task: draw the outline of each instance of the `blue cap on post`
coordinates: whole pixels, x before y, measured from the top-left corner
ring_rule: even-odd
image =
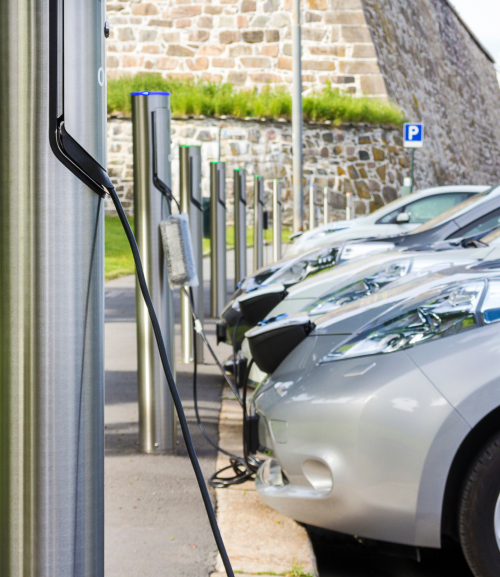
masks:
[[[131,96],[144,95],[144,96],[155,95],[170,95],[170,92],[164,92],[146,91],[142,91],[140,92],[136,92],[130,93]]]

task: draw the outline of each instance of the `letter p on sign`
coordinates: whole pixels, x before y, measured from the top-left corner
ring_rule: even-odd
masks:
[[[408,148],[418,148],[423,147],[424,128],[423,123],[408,123],[404,125],[404,146]]]

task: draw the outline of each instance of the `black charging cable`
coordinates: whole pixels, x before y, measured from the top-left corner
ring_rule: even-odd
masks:
[[[147,285],[137,243],[125,213],[115,189],[111,187],[108,190],[121,222],[128,240],[133,256],[136,268],[138,282],[148,311],[157,343],[162,364],[177,413],[181,429],[186,445],[187,450],[199,487],[214,537],[224,566],[228,577],[234,577],[234,573],[218,526],[215,514],[191,437],[186,417],[169,362],[160,327]]]
[[[239,402],[243,410],[243,457],[235,455],[222,448],[210,438],[204,426],[199,413],[197,379],[197,367],[198,363],[197,346],[197,334],[204,336],[204,341],[208,346],[218,366],[226,381],[230,380],[213,350],[208,343],[202,327],[197,327],[199,320],[195,312],[192,288],[182,287],[188,301],[192,316],[193,346],[193,393],[194,407],[197,423],[205,439],[213,448],[229,457],[230,465],[221,469],[209,478],[208,483],[215,488],[225,488],[243,483],[249,480],[253,480],[254,476],[262,462],[253,455],[249,454],[248,448],[247,425],[247,393],[248,379],[253,360],[248,365],[243,381],[243,399]],[[232,470],[234,475],[227,477],[222,474]],[[235,393],[235,386],[230,387]]]

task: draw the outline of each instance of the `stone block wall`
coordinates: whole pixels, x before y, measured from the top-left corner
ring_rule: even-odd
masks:
[[[378,56],[378,61],[387,87],[389,98],[403,108],[410,120],[425,122],[425,139],[424,148],[416,152],[416,181],[419,186],[454,184],[500,184],[500,91],[493,63],[461,21],[447,0],[363,0],[367,20]]]
[[[354,208],[356,216],[368,214],[397,197],[404,177],[409,175],[409,161],[402,143],[400,129],[392,127],[376,127],[368,125],[344,125],[336,128],[329,124],[306,124],[304,128],[304,196],[305,220],[309,219],[309,186],[315,187],[317,206],[322,207],[325,186],[329,196],[329,221],[345,218],[346,192],[353,192]],[[263,122],[236,120],[172,120],[172,187],[174,194],[178,194],[178,145],[201,145],[202,157],[202,187],[204,196],[209,196],[209,161],[217,160],[220,140],[221,160],[226,162],[226,186],[228,198],[228,221],[233,222],[233,169],[244,167],[247,171],[248,208],[249,225],[253,223],[253,188],[254,174],[265,176],[266,209],[270,211],[273,179],[282,179],[285,224],[291,224],[293,207],[292,190],[292,130],[289,122]],[[108,127],[108,168],[127,212],[133,213],[133,171],[132,126],[130,119],[109,118]],[[114,213],[111,205],[106,205],[110,215]]]
[[[107,0],[108,18],[111,24],[111,36],[108,42],[108,73],[111,78],[143,72],[155,72],[167,77],[185,79],[200,79],[216,82],[229,82],[242,87],[261,87],[270,83],[288,86],[292,80],[292,46],[291,42],[292,0]],[[387,93],[377,60],[377,56],[364,14],[361,0],[303,0],[303,81],[305,87],[323,87],[327,81],[352,93],[386,98]]]

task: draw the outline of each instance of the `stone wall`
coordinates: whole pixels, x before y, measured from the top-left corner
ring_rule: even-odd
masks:
[[[305,217],[309,219],[309,186],[315,186],[317,205],[322,207],[324,188],[328,189],[331,220],[345,218],[346,192],[353,192],[355,215],[365,215],[397,197],[405,175],[409,176],[409,162],[402,144],[400,129],[392,127],[376,127],[368,125],[343,125],[336,128],[330,124],[306,124],[304,128],[304,159]],[[209,161],[217,159],[220,139],[221,160],[226,162],[228,205],[228,220],[233,221],[233,169],[246,168],[248,177],[249,207],[253,207],[253,178],[256,173],[265,177],[267,211],[271,209],[272,180],[278,178],[282,180],[284,200],[284,223],[292,223],[292,130],[289,122],[263,122],[236,120],[172,120],[172,186],[174,193],[178,193],[178,145],[201,145],[202,157],[202,184],[204,196],[209,196]],[[108,125],[108,168],[126,210],[132,214],[133,202],[133,174],[132,125],[129,119],[110,118]],[[252,211],[249,210],[249,224],[252,224]],[[109,213],[113,213],[112,206],[106,205]]]
[[[478,184],[498,184],[500,180],[500,92],[493,63],[469,32],[446,0],[363,0],[366,15],[390,99],[402,107],[411,121],[425,121],[425,147],[416,152],[416,182],[420,186],[469,183]]]
[[[291,42],[292,0],[107,0],[108,18],[111,24],[111,36],[108,42],[108,75],[112,77],[143,72],[157,72],[166,77],[230,82],[239,86],[260,87],[269,83],[288,85],[292,82],[292,46]],[[376,54],[360,0],[303,0],[303,81],[305,87],[323,87],[327,81],[350,92],[386,98],[387,92],[377,61]]]

